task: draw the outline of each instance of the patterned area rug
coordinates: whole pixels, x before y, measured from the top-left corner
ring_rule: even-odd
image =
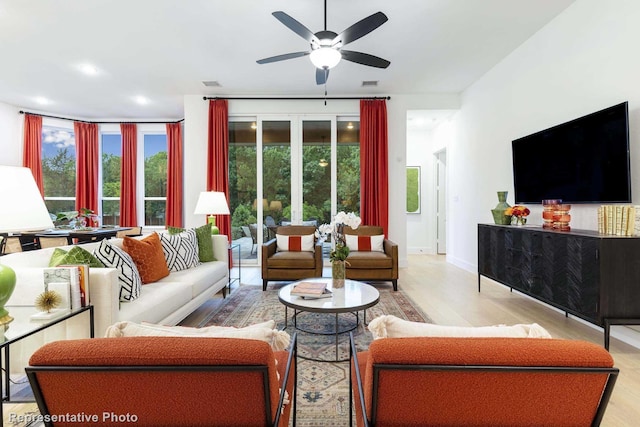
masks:
[[[297,426],[349,426],[349,366],[348,362],[319,362],[303,358],[327,360],[336,360],[335,335],[319,335],[298,331],[298,352],[300,357],[298,363],[298,395]],[[257,286],[241,286],[201,322],[200,327],[212,325],[241,327],[273,319],[277,322],[278,328],[287,330],[291,334],[294,330],[292,316],[294,310],[288,309],[288,322],[285,322],[285,308],[278,300],[278,289],[286,284],[270,284],[268,291],[264,292]],[[396,292],[379,287],[380,302],[366,311],[366,319],[369,321],[380,315],[389,314],[408,320],[432,323],[431,319],[405,294],[400,290]],[[335,314],[305,313],[298,314],[297,327],[317,333],[333,333],[335,326]],[[353,332],[359,350],[366,350],[372,339],[372,335],[363,324],[364,319],[361,312],[358,318],[352,314],[340,314],[339,319],[339,330],[354,328]],[[348,359],[349,353],[348,333],[338,335],[338,360]]]

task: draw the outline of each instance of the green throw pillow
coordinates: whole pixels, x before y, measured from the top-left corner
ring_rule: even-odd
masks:
[[[67,251],[59,248],[55,248],[49,263],[49,267],[55,267],[59,265],[70,265],[87,264],[91,267],[98,268],[105,268],[104,264],[89,252],[81,247],[79,246],[75,246],[67,252]]]
[[[198,253],[200,262],[207,262],[216,260],[213,253],[213,245],[211,237],[211,225],[212,224],[208,223],[200,227],[194,229],[196,233],[198,244]],[[168,227],[169,234],[177,234],[181,233],[185,229],[176,227]]]

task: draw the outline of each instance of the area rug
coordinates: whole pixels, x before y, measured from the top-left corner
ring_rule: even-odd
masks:
[[[319,335],[298,331],[298,352],[300,357],[298,361],[298,401],[296,421],[298,426],[349,426],[349,362],[320,362],[308,359],[336,360],[335,335]],[[270,284],[269,290],[263,292],[260,286],[241,286],[230,295],[225,301],[206,316],[199,326],[217,325],[242,327],[272,319],[276,321],[279,329],[284,329],[291,334],[294,330],[292,316],[294,310],[288,309],[288,321],[285,323],[285,308],[278,300],[278,289],[285,284],[274,285]],[[382,314],[389,314],[408,320],[432,323],[431,319],[403,292],[379,287],[380,302],[366,311],[367,322]],[[364,324],[364,319],[361,312],[358,318],[351,314],[340,314],[339,319],[339,330],[354,328],[353,332],[358,351],[367,349],[373,337]],[[314,332],[329,333],[335,330],[335,314],[301,313],[297,319],[297,326]],[[339,336],[338,359],[349,359],[349,339],[346,333]]]

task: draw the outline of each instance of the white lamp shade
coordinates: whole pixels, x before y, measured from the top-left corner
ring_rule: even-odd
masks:
[[[334,67],[338,64],[341,59],[341,53],[336,49],[329,47],[320,47],[320,48],[313,50],[310,55],[310,60],[317,68],[322,69],[329,69]]]
[[[33,230],[40,230],[54,227],[52,220],[30,169],[24,167],[6,166],[0,166],[0,232],[13,232]]]
[[[222,192],[201,192],[195,208],[194,214],[230,214],[230,212],[225,194]]]

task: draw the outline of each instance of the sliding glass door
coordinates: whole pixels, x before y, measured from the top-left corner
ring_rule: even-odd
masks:
[[[329,222],[337,210],[359,211],[359,122],[357,117],[342,118],[335,116],[287,116],[232,117],[229,124],[230,140],[229,156],[230,204],[232,215],[233,242],[241,244],[242,261],[257,263],[260,256],[260,244],[275,237],[275,231],[279,225],[297,224],[316,225]]]

